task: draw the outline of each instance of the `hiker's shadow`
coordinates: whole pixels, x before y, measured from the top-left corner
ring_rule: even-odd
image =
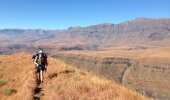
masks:
[[[40,100],[40,97],[43,95],[45,95],[40,92],[43,91],[42,88],[37,86],[34,90],[34,100]]]
[[[36,94],[41,92],[42,90],[42,88],[40,87],[36,87],[34,90],[35,95]]]

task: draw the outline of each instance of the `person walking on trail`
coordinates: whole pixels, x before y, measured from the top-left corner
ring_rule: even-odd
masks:
[[[41,84],[43,82],[43,78],[44,76],[43,75],[44,71],[47,71],[48,62],[47,61],[47,56],[41,49],[38,53],[38,54],[33,55],[33,57],[32,57],[36,67],[38,75],[38,79]]]

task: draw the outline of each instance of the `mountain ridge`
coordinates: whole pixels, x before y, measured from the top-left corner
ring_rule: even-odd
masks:
[[[0,55],[0,83],[1,81],[0,88],[0,99],[3,100],[38,100],[36,99],[49,100],[80,100],[84,99],[93,100],[101,100],[105,99],[109,100],[116,99],[127,100],[125,99],[134,100],[132,99],[139,100],[146,100],[149,99],[133,91],[115,83],[108,80],[102,79],[90,73],[83,71],[81,71],[54,58],[48,57],[49,65],[47,72],[45,72],[44,77],[44,82],[40,85],[42,86],[36,86],[36,79],[35,68],[34,64],[31,59],[30,59],[32,55],[29,53],[25,52],[22,52],[11,55],[4,56]],[[40,91],[36,94],[35,91],[39,91],[38,90]],[[11,63],[8,62],[11,61]],[[13,59],[10,58],[15,58]],[[14,77],[11,76],[16,76]],[[4,82],[3,84],[1,83]]]
[[[136,21],[149,20],[170,20],[170,18],[166,17],[168,18],[161,18],[163,17],[158,18],[154,18],[144,17],[139,17],[129,20],[118,23],[114,24],[116,23],[107,22],[99,23],[100,24],[95,24],[84,26],[71,26],[67,28],[63,29],[50,29],[36,28],[35,29],[29,28],[4,28],[0,29],[1,30],[9,30],[7,29],[11,30],[15,29],[13,30],[43,30],[53,31],[57,31],[61,30],[59,31],[64,30],[68,30],[70,28],[75,28],[79,27],[80,28],[84,28],[92,26],[103,25],[116,25],[128,22],[132,21]]]
[[[63,30],[54,30],[32,29],[8,29],[0,30],[0,40],[1,44],[5,44],[6,47],[0,47],[4,48],[8,48],[8,46],[19,45],[25,45],[28,47],[34,48],[43,47],[46,49],[52,48],[58,50],[62,49],[63,48],[67,48],[67,50],[70,50],[70,48],[78,47],[84,50],[99,50],[116,46],[130,45],[134,45],[134,46],[138,45],[147,46],[147,47],[152,46],[156,47],[165,45],[169,46],[170,40],[170,18],[145,18],[141,17],[143,18],[138,18],[118,24],[106,23],[88,26],[86,27],[71,27],[67,29]]]

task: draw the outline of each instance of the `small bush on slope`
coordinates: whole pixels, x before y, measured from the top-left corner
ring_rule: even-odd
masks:
[[[5,88],[3,93],[5,94],[3,95],[10,96],[12,94],[17,92],[18,91],[10,87],[7,87]]]
[[[1,79],[0,80],[0,87],[4,85],[5,85],[5,81]]]

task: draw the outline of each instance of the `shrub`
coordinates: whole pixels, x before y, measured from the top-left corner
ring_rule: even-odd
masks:
[[[5,85],[5,81],[1,79],[0,80],[0,86],[1,86]]]
[[[9,96],[12,94],[18,92],[14,89],[9,87],[6,87],[4,90],[4,95]]]

